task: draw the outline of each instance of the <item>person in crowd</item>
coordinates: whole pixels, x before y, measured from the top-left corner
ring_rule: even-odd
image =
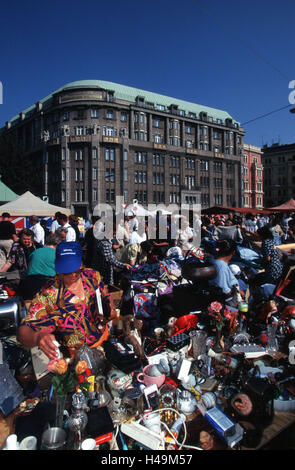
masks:
[[[286,244],[290,244],[295,243],[295,218],[291,219],[290,219],[288,223],[288,228],[285,235],[284,239],[284,243]]]
[[[25,347],[31,348],[37,346],[51,359],[56,359],[58,355],[57,347],[53,341],[57,341],[72,358],[82,346],[98,347],[109,337],[107,318],[111,318],[113,314],[113,308],[106,287],[102,281],[100,273],[82,267],[82,248],[79,242],[62,242],[57,247],[56,251],[55,270],[58,275],[39,291],[32,301],[28,314],[22,321],[17,334],[18,341]],[[97,300],[97,290],[101,299],[101,308]]]
[[[83,244],[85,248],[85,265],[86,267],[90,267],[91,265],[95,243],[95,238],[93,232],[93,228],[95,223],[100,220],[100,217],[96,216],[92,216],[91,219],[91,225],[86,231]]]
[[[271,231],[273,234],[275,242],[276,245],[280,245],[282,242],[284,237],[284,233],[280,223],[281,222],[279,217],[274,217],[271,222],[269,227]]]
[[[31,229],[25,228],[19,234],[19,241],[13,243],[9,256],[6,263],[4,265],[1,270],[1,272],[14,271],[18,271],[21,275],[25,275],[28,269],[29,265],[29,258],[31,254],[36,248],[34,241],[34,234]]]
[[[78,217],[74,215],[70,215],[69,218],[69,222],[70,226],[74,229],[76,234],[76,237],[75,241],[80,242],[81,242],[81,236],[79,228],[79,219]]]
[[[291,214],[284,213],[281,220],[281,226],[285,234],[288,230],[289,226],[289,222],[290,222],[292,218]]]
[[[62,226],[58,227],[55,233],[57,234],[61,241],[66,241],[67,233],[68,232],[67,228],[61,227]]]
[[[18,289],[19,293],[24,300],[31,300],[40,289],[45,285],[48,280],[56,275],[55,264],[56,249],[61,240],[57,233],[50,232],[46,239],[46,243],[44,247],[39,248],[32,252],[29,258],[29,267],[27,272],[27,276],[23,279],[21,281]]]
[[[236,243],[232,240],[227,240],[217,241],[217,253],[215,257],[211,257],[210,260],[217,270],[217,274],[215,278],[209,281],[210,284],[215,285],[222,289],[222,292],[225,294],[226,298],[231,298],[237,285],[242,297],[245,293],[240,291],[238,279],[234,275],[232,271],[229,266],[230,261],[236,252]]]
[[[215,227],[214,234],[214,239],[219,240],[227,239],[231,239],[240,244],[243,240],[243,238],[240,227],[237,225],[233,225],[232,221],[229,219],[225,221],[225,225],[223,226],[219,226]]]
[[[246,232],[255,233],[257,230],[257,224],[256,219],[254,215],[250,213],[249,212],[246,216],[245,221],[245,226],[244,230],[246,230]]]
[[[34,234],[34,243],[38,246],[43,246],[45,242],[45,233],[43,228],[40,224],[38,216],[32,215],[31,217],[30,215],[29,221],[31,225],[31,229]]]
[[[139,224],[139,222],[134,212],[132,211],[128,211],[127,214],[126,218],[128,225],[129,229],[129,233],[131,233],[134,231],[138,230]]]
[[[50,229],[48,228],[46,219],[42,219],[40,222],[41,227],[44,229],[45,237],[45,245],[46,243],[46,239],[48,235],[52,233]]]
[[[57,232],[56,231],[60,226],[59,221],[58,223],[58,219],[61,214],[60,210],[59,212],[58,210],[55,214],[51,227],[51,232],[53,233]]]
[[[63,229],[67,229],[66,240],[67,242],[71,242],[76,241],[76,233],[73,227],[68,223],[68,219],[66,215],[67,214],[60,214],[58,218],[58,221],[60,225]]]
[[[275,240],[272,232],[269,227],[265,226],[257,230],[256,236],[262,243],[260,253],[263,259],[264,272],[258,273],[251,281],[252,285],[272,284],[276,285],[282,276],[283,270],[284,265],[281,259],[281,256],[279,252],[275,247]]]
[[[116,237],[118,240],[121,248],[128,244],[129,240],[129,235],[130,237],[129,230],[129,226],[127,221],[124,221],[124,219],[121,219],[118,224],[116,230]]]
[[[114,267],[124,269],[130,269],[130,264],[122,263],[116,259],[113,252],[111,240],[106,238],[100,239],[96,239],[95,244],[94,250],[93,257],[91,264],[92,269],[99,271],[102,277],[105,284],[108,285],[114,283]]]
[[[10,220],[10,215],[8,212],[4,212],[3,214],[2,212],[2,219],[0,223],[0,246],[4,251],[4,253],[7,260],[7,256],[8,258],[13,243],[17,241],[18,239],[15,228],[15,226]]]
[[[148,240],[140,243],[128,244],[121,250],[120,254],[117,259],[123,263],[133,266],[136,265],[141,265],[150,262],[153,251],[153,243]]]

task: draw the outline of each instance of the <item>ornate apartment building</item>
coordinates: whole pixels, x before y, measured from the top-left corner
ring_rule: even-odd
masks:
[[[128,205],[136,198],[140,204],[201,203],[203,207],[218,205],[238,206],[242,204],[242,167],[244,130],[227,112],[114,83],[97,80],[86,80],[67,84],[9,120],[0,132],[15,141],[34,164],[35,171],[32,177],[39,196],[48,196],[50,203],[70,208],[78,215],[88,216],[98,203],[115,204],[115,196],[122,196]]]
[[[264,201],[263,182],[263,174],[262,155],[262,151],[260,147],[255,146],[247,144],[244,144],[243,156],[244,160],[243,165],[243,202],[244,207],[255,208],[263,208]]]
[[[294,198],[295,192],[295,144],[280,145],[279,143],[274,143],[269,148],[266,144],[263,148],[262,160],[264,169],[265,207],[273,207],[281,204],[287,201],[291,198]]]

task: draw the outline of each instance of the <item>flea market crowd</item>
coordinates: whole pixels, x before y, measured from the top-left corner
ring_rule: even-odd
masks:
[[[4,449],[11,449],[72,450],[207,450],[257,448],[262,442],[265,429],[273,422],[275,414],[295,409],[295,275],[295,213],[262,212],[257,214],[228,212],[220,214],[157,215],[148,220],[130,212],[114,222],[112,233],[106,233],[104,217],[94,216],[81,228],[80,218],[57,212],[49,227],[46,220],[34,215],[29,218],[29,227],[17,233],[9,213],[3,213],[0,225],[0,318],[17,301],[20,317],[6,327],[0,320],[0,334],[10,387],[0,405],[4,417],[14,412],[14,428],[6,440]],[[34,354],[46,365],[41,378],[37,375]]]

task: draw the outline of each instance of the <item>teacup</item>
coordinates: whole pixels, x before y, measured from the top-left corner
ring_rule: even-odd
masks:
[[[166,376],[167,375],[163,374],[157,376],[153,376],[149,375],[150,368],[154,366],[151,364],[144,367],[142,372],[137,375],[137,378],[138,382],[143,383],[147,386],[154,384],[156,384],[158,388],[162,386],[165,381]]]

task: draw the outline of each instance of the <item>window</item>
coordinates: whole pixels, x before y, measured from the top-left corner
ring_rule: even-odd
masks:
[[[215,139],[219,139],[220,137],[220,132],[218,131],[214,131],[213,134],[213,138]]]
[[[107,148],[105,152],[106,152],[105,155],[105,159],[108,161],[114,161],[115,159],[115,150],[110,148]]]
[[[106,136],[111,136],[109,137],[117,136],[117,128],[115,128],[111,126],[108,126],[103,128],[103,135]]]
[[[76,150],[75,153],[75,160],[78,161],[79,159],[81,162],[84,158],[84,150],[82,149],[78,149],[80,150]]]
[[[66,121],[68,121],[70,119],[70,115],[69,111],[65,111],[67,112],[64,112],[63,116],[63,120]]]
[[[125,112],[121,112],[120,120],[123,122],[126,122],[127,120],[127,113]]]
[[[205,160],[201,160],[200,163],[200,170],[204,171],[208,171],[209,169],[209,162]]]
[[[162,138],[160,134],[154,134],[153,139],[155,143],[160,143],[162,142]]]
[[[161,122],[160,119],[156,118],[155,118],[153,122],[154,127],[160,127]]]
[[[262,184],[263,183],[259,182],[257,184],[257,191],[262,191]]]
[[[62,161],[66,160],[66,148],[63,147],[62,149],[61,158]]]
[[[185,186],[189,189],[191,189],[195,187],[195,177],[190,175],[186,175],[185,178]]]
[[[222,205],[222,203],[223,199],[221,194],[215,194],[214,197],[214,201],[216,205]]]
[[[201,197],[201,204],[204,205],[209,205],[210,203],[210,198],[209,194],[205,193],[203,194],[202,192]]]
[[[147,133],[143,131],[139,131],[139,140],[142,141],[147,141]]]
[[[170,161],[169,163],[170,167],[179,168],[180,166],[180,157],[174,156],[170,156]]]
[[[125,168],[123,170],[123,178],[124,182],[128,182],[128,170],[129,169]]]
[[[93,189],[92,193],[92,197],[93,201],[97,201],[97,189]]]
[[[91,118],[98,118],[99,116],[99,110],[96,108],[92,108],[91,111]]]
[[[114,118],[114,114],[113,110],[110,109],[106,111],[106,118],[108,119],[112,119]]]
[[[147,154],[144,152],[135,152],[134,155],[134,163],[142,164],[146,164],[147,160]]]
[[[97,159],[97,149],[98,148],[94,147],[92,149],[92,157],[93,159]]]
[[[180,146],[180,138],[177,136],[173,136],[175,137],[170,137],[169,140],[169,144],[172,146]]]
[[[97,168],[94,167],[92,170],[92,178],[93,180],[97,180]]]
[[[128,161],[128,151],[126,150],[124,150],[123,157],[124,161]]]
[[[161,185],[159,184],[163,185],[165,181],[164,173],[153,173],[153,184],[154,184]]]
[[[66,201],[66,194],[65,190],[62,190],[61,193],[61,201],[64,202]]]
[[[215,172],[222,172],[222,162],[214,162],[213,164],[213,168]]]
[[[115,182],[115,169],[113,168],[106,168],[105,181],[108,182]]]
[[[179,128],[179,121],[177,120],[171,120],[170,119],[169,124],[170,129],[173,129],[178,130]]]
[[[61,171],[61,181],[65,181],[66,177],[66,173],[65,168],[62,168]]]
[[[195,160],[192,158],[185,158],[185,168],[190,169],[195,169]]]
[[[160,110],[161,111],[165,111],[165,106],[164,105],[156,104],[156,109]]]
[[[77,126],[76,129],[76,136],[80,136],[84,135],[84,127],[82,126]]]
[[[179,186],[180,184],[180,175],[175,174],[171,174],[170,177],[170,185],[174,185]]]
[[[153,154],[152,161],[154,166],[164,166],[164,156],[162,155],[157,154]]]

